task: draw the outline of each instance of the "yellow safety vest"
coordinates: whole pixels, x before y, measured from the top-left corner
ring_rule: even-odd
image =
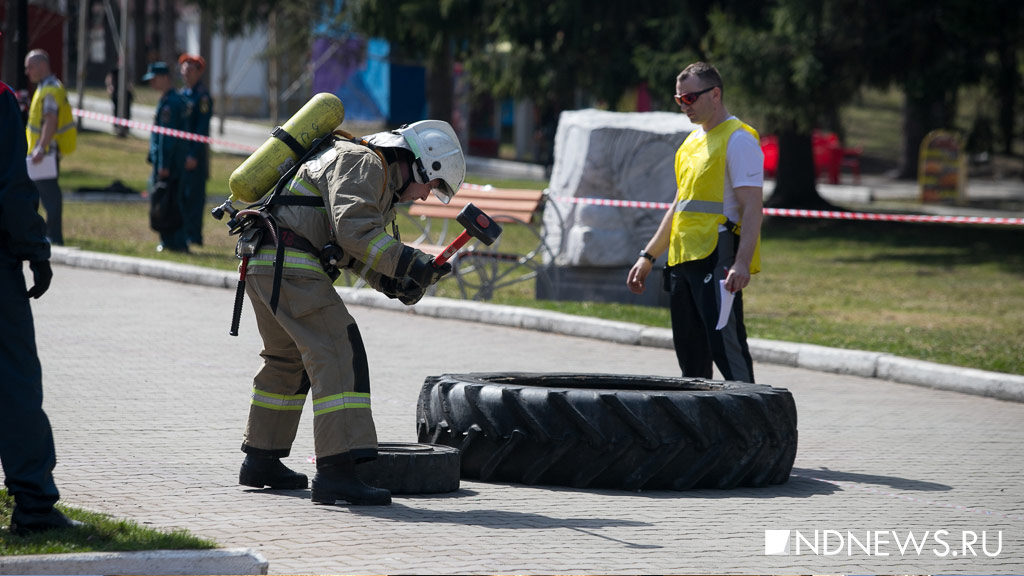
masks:
[[[717,245],[719,227],[728,220],[724,214],[724,194],[727,146],[730,138],[737,129],[744,129],[759,140],[757,131],[736,118],[730,118],[706,133],[691,132],[677,151],[675,158],[675,170],[678,188],[677,201],[672,223],[668,260],[669,266],[705,258],[711,254]],[[760,272],[759,237],[758,244],[751,262],[751,273]]]
[[[58,105],[57,126],[53,139],[56,143],[60,154],[64,156],[70,154],[75,151],[77,142],[77,131],[71,109],[66,92],[58,80],[54,79],[51,83],[45,80],[38,86],[33,96],[30,106],[26,132],[29,154],[33,150],[42,133],[43,115],[43,104],[47,95],[52,95]]]

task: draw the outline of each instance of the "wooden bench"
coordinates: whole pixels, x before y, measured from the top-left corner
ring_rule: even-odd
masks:
[[[471,203],[508,230],[508,225],[519,225],[528,230],[526,243],[515,250],[501,250],[503,237],[488,247],[474,238],[452,259],[453,273],[463,298],[478,300],[490,300],[497,289],[532,279],[542,282],[549,282],[544,260],[553,261],[554,254],[544,241],[542,213],[546,196],[543,190],[500,189],[487,186],[464,185],[448,205],[443,204],[432,195],[426,201],[410,204],[408,213],[420,230],[420,236],[408,244],[437,256],[463,229],[455,219],[466,204]],[[431,229],[440,222],[440,230]]]

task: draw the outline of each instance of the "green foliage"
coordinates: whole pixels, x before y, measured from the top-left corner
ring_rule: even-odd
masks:
[[[865,21],[861,3],[854,0],[782,0],[765,5],[763,18],[740,18],[734,13],[717,8],[710,17],[709,45],[713,58],[724,78],[731,100],[733,88],[745,111],[765,120],[764,132],[787,130],[808,134],[833,112],[853,98],[866,72],[858,56],[862,49]]]
[[[664,28],[660,21],[669,11],[665,4],[526,0],[514,2],[487,2],[487,36],[479,51],[471,55],[466,64],[475,81],[489,89],[494,96],[532,99],[537,104],[554,105],[560,110],[575,108],[581,92],[613,107],[628,88],[636,86],[642,79],[637,70],[633,49],[650,40],[653,32]]]
[[[85,527],[52,531],[26,536],[17,536],[6,530],[0,532],[0,557],[17,555],[157,550],[209,549],[217,547],[216,543],[196,537],[183,530],[164,532],[142,527],[132,521],[118,520],[102,514],[93,513],[59,505],[56,507],[71,518],[85,523]],[[13,500],[4,489],[0,489],[0,525],[9,526],[14,504]]]

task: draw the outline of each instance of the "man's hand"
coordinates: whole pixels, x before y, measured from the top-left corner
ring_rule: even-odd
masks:
[[[43,159],[45,155],[44,147],[37,145],[32,151],[31,156],[31,160],[33,164],[39,164]]]
[[[158,170],[157,175],[158,173],[158,178],[164,180],[168,179],[171,173],[169,169],[165,168]]]
[[[647,258],[640,257],[631,269],[627,278],[627,285],[631,292],[637,294],[641,294],[645,291],[646,285],[646,279],[654,266]]]
[[[410,306],[415,304],[420,301],[425,294],[427,288],[421,286],[408,277],[399,283],[398,298],[405,305]]]
[[[381,291],[390,298],[396,298],[406,305],[411,305],[415,304],[422,298],[426,291],[426,287],[422,286],[409,277],[398,278],[384,277],[381,282]]]
[[[198,162],[196,158],[191,156],[187,156],[185,162],[184,167],[186,171],[193,171],[198,166]]]
[[[749,272],[749,265],[744,266],[738,262],[728,271],[725,283],[725,289],[733,293],[739,292],[747,286],[751,280],[751,276]]]
[[[451,263],[447,262],[441,266],[437,267],[434,266],[435,257],[421,251],[416,250],[408,271],[407,276],[421,286],[428,287],[436,283],[453,269]]]
[[[30,262],[30,267],[33,273],[34,279],[34,285],[27,292],[27,297],[37,299],[47,291],[51,283],[53,274],[49,261],[44,260]]]

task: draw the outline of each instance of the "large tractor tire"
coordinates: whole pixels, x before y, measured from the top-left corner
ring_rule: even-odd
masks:
[[[797,412],[789,390],[762,385],[692,379],[594,374],[478,373],[427,377],[417,407],[418,440],[460,448],[462,478],[486,481],[631,490],[756,487],[787,482],[797,449]]]
[[[458,491],[460,484],[460,458],[459,451],[452,447],[428,444],[402,443],[387,443],[381,442],[378,446],[378,456],[376,460],[360,464],[356,468],[357,474],[363,482],[375,487],[387,489],[397,495],[431,494]]]

